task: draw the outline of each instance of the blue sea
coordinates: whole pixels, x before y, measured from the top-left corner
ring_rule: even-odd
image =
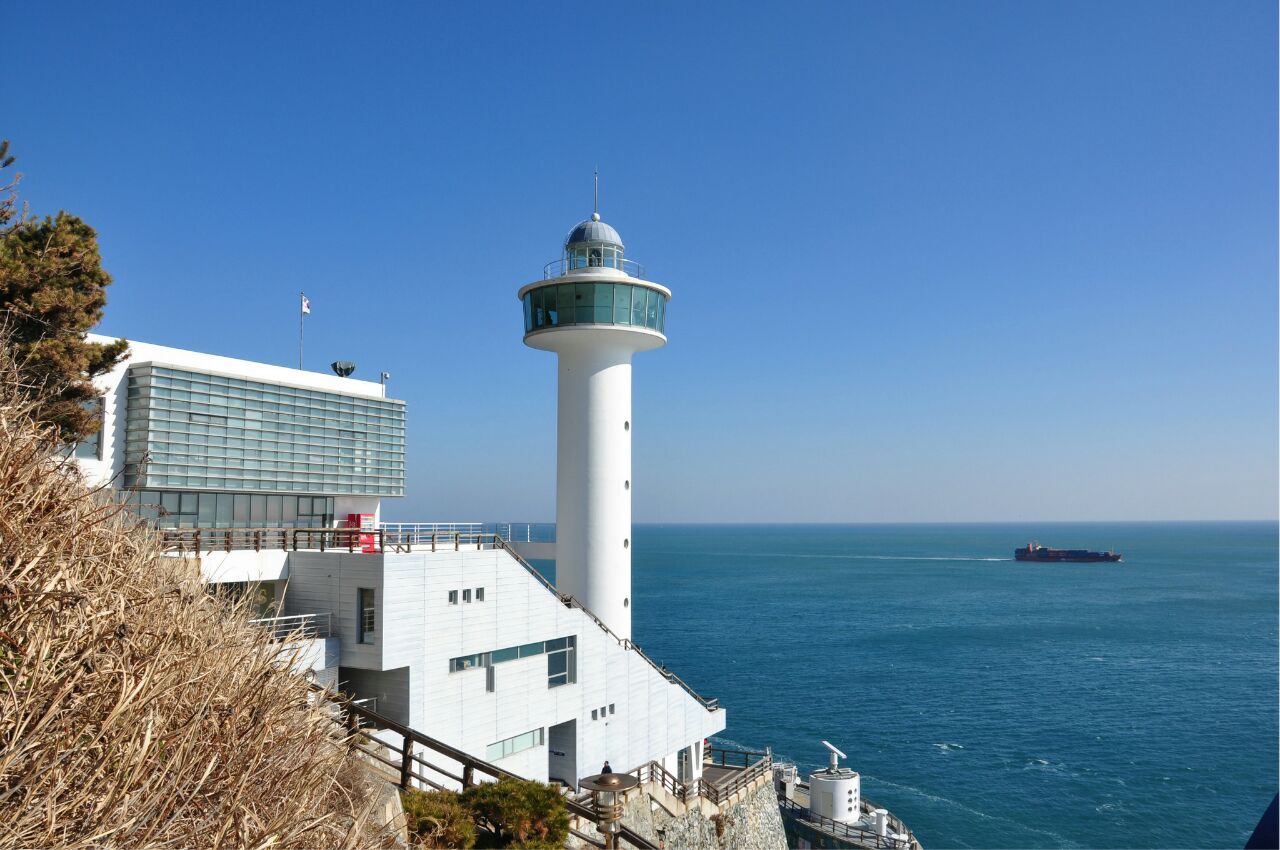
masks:
[[[825,763],[824,738],[842,748],[863,777],[863,795],[903,817],[928,849],[949,848],[1241,847],[1278,790],[1277,524],[1267,523],[766,526],[642,525],[634,529],[634,638],[649,654],[729,709],[722,743],[764,748],[808,771]],[[1032,540],[1059,548],[1115,549],[1125,556],[1122,564],[1031,564],[1012,561],[1012,550]]]

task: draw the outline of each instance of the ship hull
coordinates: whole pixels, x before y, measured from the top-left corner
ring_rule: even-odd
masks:
[[[1024,549],[1017,549],[1014,557],[1018,561],[1049,563],[1078,562],[1120,562],[1123,558],[1119,554],[1108,552],[1098,552],[1070,550],[1046,550],[1042,549],[1030,552]]]

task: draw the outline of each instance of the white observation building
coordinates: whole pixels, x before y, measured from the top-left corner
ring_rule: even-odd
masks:
[[[546,266],[543,280],[523,286],[519,292],[524,311],[526,345],[558,354],[558,406],[556,528],[556,582],[559,592],[574,597],[603,620],[619,637],[631,639],[631,356],[665,345],[665,313],[671,290],[646,279],[642,266],[625,259],[622,238],[595,213],[570,231],[565,241],[563,258]]]

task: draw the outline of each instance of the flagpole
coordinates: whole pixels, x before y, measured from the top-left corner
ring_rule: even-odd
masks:
[[[300,298],[299,305],[300,309],[299,338],[299,361],[298,365],[299,371],[303,369],[304,324],[305,314],[304,306],[305,304],[305,293],[300,291]]]

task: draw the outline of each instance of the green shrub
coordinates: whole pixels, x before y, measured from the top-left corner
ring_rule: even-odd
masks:
[[[505,779],[496,783],[486,783],[466,789],[462,795],[462,802],[476,817],[485,819],[496,831],[496,846],[518,848],[561,848],[568,837],[569,816],[562,797],[556,789],[546,784],[530,781]]]
[[[445,791],[426,792],[410,789],[401,792],[401,798],[406,817],[410,841],[417,846],[427,848],[470,848],[474,846],[477,838],[473,812],[463,803],[459,794]]]

